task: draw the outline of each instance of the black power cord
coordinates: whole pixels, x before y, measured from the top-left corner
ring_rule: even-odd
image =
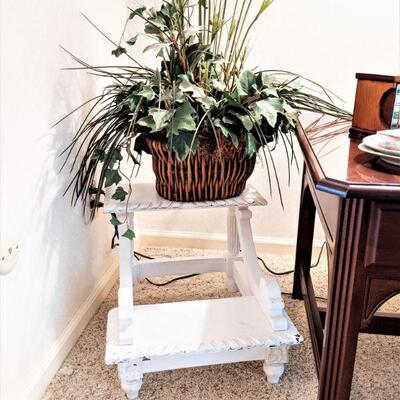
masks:
[[[166,286],[172,283],[177,281],[194,277],[200,275],[199,273],[189,274],[191,275],[180,276],[175,278],[168,281],[162,283],[158,283],[154,282],[147,278],[145,278],[147,282],[154,286],[161,287]],[[262,264],[265,269],[272,274],[277,276],[281,276],[290,274],[294,273],[294,270],[291,270],[280,272],[275,271],[269,268],[261,257],[257,257]],[[314,264],[312,264],[310,268],[316,268],[319,264],[322,256],[323,250],[326,245],[326,240],[321,247],[318,255],[317,260]],[[134,252],[134,257],[138,260],[142,258],[151,260],[155,258],[138,252]],[[327,300],[326,298],[320,297],[316,297],[316,299],[323,300]],[[291,293],[286,292],[282,292],[282,294],[291,295]]]

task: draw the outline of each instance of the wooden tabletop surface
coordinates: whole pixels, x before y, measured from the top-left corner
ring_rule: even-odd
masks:
[[[313,129],[305,130],[299,122],[297,129],[297,136],[311,174],[317,189],[343,197],[357,197],[381,200],[400,200],[400,167],[392,166],[383,162],[378,157],[361,151],[358,147],[360,141],[356,139],[350,139],[347,133],[332,135],[325,131]]]

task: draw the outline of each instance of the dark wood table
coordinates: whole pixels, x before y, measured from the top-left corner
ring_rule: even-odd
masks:
[[[350,395],[357,343],[359,332],[390,335],[400,335],[400,317],[395,314],[376,312],[381,305],[400,291],[400,174],[399,170],[385,167],[377,158],[358,149],[359,140],[349,139],[347,134],[335,135],[328,140],[324,132],[305,132],[299,123],[298,128],[298,138],[305,160],[299,217],[293,297],[297,299],[304,299],[319,381],[319,400],[347,400]],[[328,300],[326,310],[317,306],[310,271],[314,225],[316,210],[322,223],[326,236],[328,260]]]

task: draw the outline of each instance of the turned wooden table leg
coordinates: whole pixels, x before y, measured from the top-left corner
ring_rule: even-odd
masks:
[[[297,239],[295,266],[293,286],[292,297],[295,299],[303,299],[301,284],[301,268],[310,268],[311,262],[313,242],[316,209],[309,189],[307,184],[306,173],[306,167],[304,167],[300,205]]]
[[[342,221],[339,234],[340,240],[335,255],[333,273],[329,286],[328,302],[320,372],[319,400],[347,400],[350,396],[354,365],[363,306],[363,297],[365,281],[362,270],[364,251],[362,247],[364,242],[361,236],[365,233],[362,228],[363,200],[344,200],[343,204]]]

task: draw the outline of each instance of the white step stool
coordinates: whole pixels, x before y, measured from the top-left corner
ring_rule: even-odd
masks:
[[[279,286],[275,278],[262,274],[257,257],[250,224],[251,212],[247,207],[267,205],[266,201],[253,187],[248,187],[240,196],[225,200],[201,202],[171,202],[160,197],[156,192],[153,184],[136,184],[128,205],[112,199],[107,191],[104,212],[115,213],[123,224],[119,226],[120,240],[120,285],[118,295],[118,308],[111,310],[108,317],[106,354],[105,360],[107,364],[117,364],[122,387],[129,399],[137,399],[142,382],[143,373],[199,366],[254,360],[264,360],[264,371],[270,383],[277,383],[284,371],[284,364],[288,362],[287,351],[290,346],[301,343],[303,339],[284,310],[284,304]],[[145,261],[136,261],[134,257],[134,242],[121,236],[129,227],[133,228],[133,213],[160,210],[205,208],[228,207],[227,219],[228,227],[227,237],[228,247],[225,255],[218,257],[192,257]],[[182,275],[207,272],[225,272],[227,289],[231,292],[240,290],[242,297],[145,305],[134,305],[133,299],[135,286],[141,278],[165,275]]]

